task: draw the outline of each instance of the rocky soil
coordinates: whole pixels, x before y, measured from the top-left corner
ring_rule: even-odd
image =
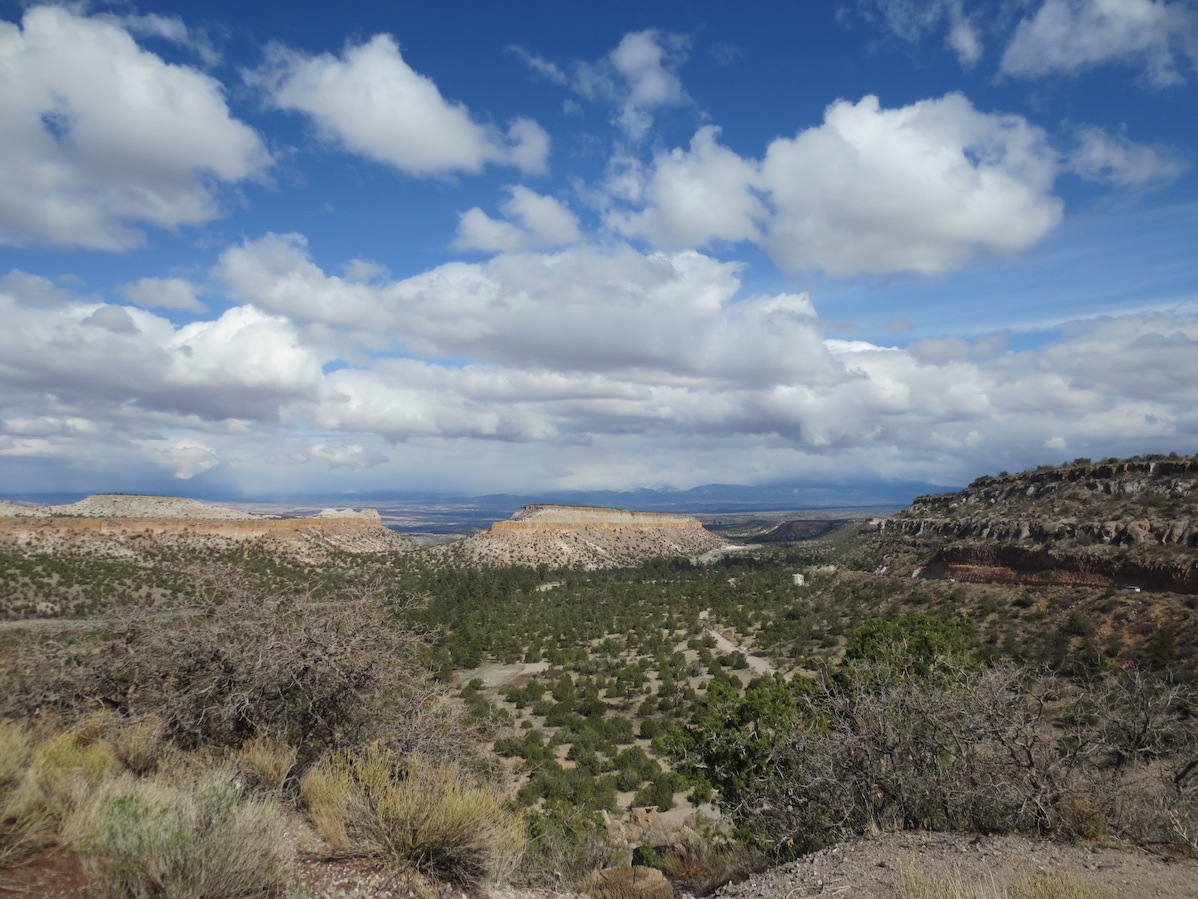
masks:
[[[795,899],[836,896],[858,899],[894,899],[904,876],[916,875],[931,883],[968,885],[976,888],[978,896],[1001,898],[1003,890],[1037,875],[1055,875],[1069,878],[1117,899],[1195,899],[1198,895],[1198,860],[1150,853],[1112,843],[1065,844],[1018,836],[985,836],[969,834],[904,832],[884,834],[837,845],[757,875],[744,882],[722,888],[717,895],[731,899],[757,899],[762,896]]]

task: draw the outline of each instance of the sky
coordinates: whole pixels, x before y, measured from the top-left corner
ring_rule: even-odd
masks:
[[[961,485],[982,474],[1088,457],[1198,451],[1198,4],[1192,0],[862,0],[736,3],[727,0],[438,2],[93,2],[41,5],[0,0],[0,493],[138,491],[226,497],[432,490],[465,494],[873,479]]]

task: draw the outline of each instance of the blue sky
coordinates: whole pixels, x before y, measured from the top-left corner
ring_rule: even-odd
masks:
[[[0,493],[136,490],[231,496],[376,490],[523,491],[871,478],[961,484],[980,474],[1075,458],[1198,450],[1198,114],[1198,4],[1184,0],[846,0],[832,4],[691,2],[621,3],[0,3]]]

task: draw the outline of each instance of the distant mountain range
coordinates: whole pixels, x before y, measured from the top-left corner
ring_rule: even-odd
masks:
[[[634,510],[688,513],[721,512],[741,512],[881,506],[905,507],[918,495],[957,488],[912,481],[862,481],[849,484],[815,482],[752,486],[723,484],[707,484],[684,490],[642,488],[631,490],[555,490],[533,493],[503,493],[466,497],[432,492],[378,491],[334,497],[292,497],[296,501],[339,500],[350,503],[394,502],[441,503],[471,506],[480,511],[510,512],[530,503],[599,506]]]

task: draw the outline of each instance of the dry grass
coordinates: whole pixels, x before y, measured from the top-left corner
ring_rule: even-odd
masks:
[[[344,853],[379,857],[456,883],[469,885],[502,879],[512,872],[521,855],[524,841],[520,819],[506,809],[501,792],[474,780],[453,763],[431,765],[414,756],[402,763],[387,749],[375,743],[359,754],[339,753],[307,772],[301,782],[301,793],[314,826],[335,849]]]
[[[64,830],[89,870],[103,878],[109,897],[137,899],[199,899],[269,897],[283,894],[289,862],[282,811],[278,803],[260,798],[245,798],[231,772],[214,771],[198,783],[182,787],[155,780],[134,780],[126,774],[109,780],[83,804]]]
[[[33,740],[27,728],[7,721],[0,721],[0,869],[17,864],[46,844],[50,838],[53,822],[43,809],[28,800],[21,789],[24,774],[32,752]]]
[[[150,774],[156,769],[165,749],[163,724],[157,717],[149,717],[144,719],[128,723],[120,727],[112,743],[113,750],[118,760],[131,772],[138,775]]]
[[[239,766],[252,785],[271,791],[279,791],[295,766],[298,753],[297,747],[275,742],[267,738],[257,738],[242,745],[239,754]]]

